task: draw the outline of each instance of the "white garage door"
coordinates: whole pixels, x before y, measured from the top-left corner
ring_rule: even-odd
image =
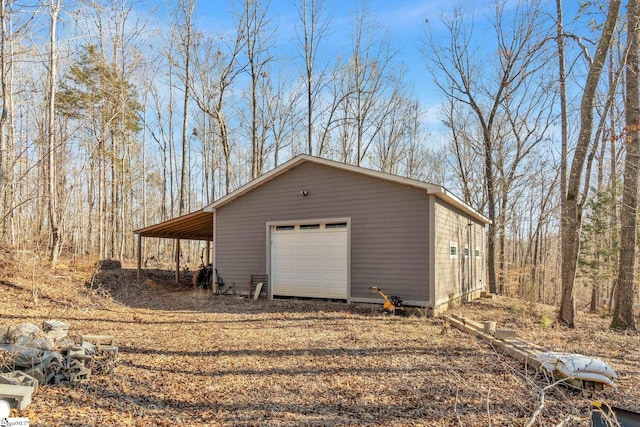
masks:
[[[347,299],[348,273],[348,235],[346,222],[320,224],[297,224],[274,226],[271,230],[272,241],[271,254],[273,296],[289,296],[340,299]]]

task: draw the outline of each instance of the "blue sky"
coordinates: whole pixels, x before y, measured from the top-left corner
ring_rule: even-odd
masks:
[[[450,13],[456,2],[439,0],[370,0],[365,3],[381,25],[388,30],[390,39],[398,51],[397,62],[402,63],[407,72],[407,82],[424,109],[429,112],[424,119],[429,126],[438,126],[440,120],[436,113],[440,97],[427,70],[424,57],[420,52],[420,40],[424,38],[425,24],[436,36],[444,30],[440,17]],[[352,12],[362,4],[362,0],[330,0],[333,9],[331,24],[333,31],[330,42],[325,44],[325,54],[330,57],[340,50],[347,49],[350,41],[351,27],[350,19]],[[294,55],[296,35],[295,30],[298,18],[295,6],[296,0],[271,0],[269,10],[277,30],[279,51],[286,54],[287,49]],[[229,0],[211,1],[199,0],[196,9],[196,22],[199,27],[216,32],[226,28],[231,29],[232,19]],[[494,2],[490,0],[471,0],[458,3],[474,22],[475,34],[480,35],[485,33],[489,35],[493,33],[490,21]],[[546,6],[552,8],[550,13],[555,13],[555,2],[549,2]],[[575,10],[577,3],[570,1],[567,8]],[[509,0],[514,5],[517,0]]]
[[[395,61],[402,64],[407,74],[405,80],[424,112],[422,120],[434,137],[444,131],[441,121],[440,112],[441,95],[433,84],[433,78],[428,72],[424,56],[419,50],[424,37],[425,25],[437,37],[446,35],[442,21],[442,17],[450,14],[456,4],[463,7],[463,12],[474,25],[474,35],[481,49],[486,49],[494,33],[491,23],[494,1],[490,0],[449,1],[437,0],[370,0],[365,3],[377,21],[388,34],[388,38],[398,51]],[[295,76],[300,63],[297,51],[296,28],[298,17],[295,5],[298,0],[271,0],[269,7],[276,38],[273,54],[280,59],[279,64],[291,64],[288,75]],[[323,52],[329,62],[341,53],[348,54],[351,35],[351,14],[363,4],[362,0],[329,0],[332,7],[330,38],[324,41]],[[197,0],[194,22],[197,28],[212,35],[232,31],[233,21],[231,3],[242,3],[238,0]],[[569,22],[577,9],[577,1],[566,1],[565,22]],[[166,5],[160,5],[155,18],[161,22],[167,14]],[[551,16],[555,15],[555,2],[547,1],[544,5]],[[516,4],[518,0],[507,0],[507,8]],[[175,5],[177,0],[168,0]],[[486,54],[492,54],[490,48]]]
[[[439,96],[432,84],[432,79],[427,71],[424,59],[420,51],[420,39],[423,38],[425,21],[429,19],[429,25],[436,28],[441,26],[439,17],[450,10],[451,3],[439,0],[373,0],[366,3],[373,15],[382,27],[388,31],[390,40],[398,51],[396,62],[402,63],[407,73],[407,82],[412,89],[415,96],[427,112],[423,120],[430,129],[439,127],[439,118],[437,114]],[[276,29],[278,50],[279,54],[295,56],[296,31],[295,26],[299,23],[294,0],[271,0],[269,11]],[[338,51],[348,49],[351,33],[351,15],[362,2],[353,0],[332,0],[331,37],[325,44],[324,53],[330,60]],[[214,33],[231,29],[232,23],[231,7],[229,1],[207,1],[199,0],[196,7],[195,19],[198,27]]]

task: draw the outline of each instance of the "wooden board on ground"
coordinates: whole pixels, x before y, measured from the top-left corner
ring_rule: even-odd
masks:
[[[524,363],[537,369],[542,368],[543,363],[536,356],[537,354],[550,351],[548,349],[525,341],[511,334],[504,334],[511,338],[500,339],[492,335],[485,332],[484,325],[467,318],[455,314],[448,318],[448,322],[453,326],[460,330],[471,334],[487,342],[504,353]],[[553,376],[558,380],[564,380],[564,383],[578,389],[588,389],[603,390],[603,384],[574,378],[566,378],[557,371],[553,371]]]
[[[261,292],[263,285],[263,283],[257,283],[256,286],[253,296],[253,300],[257,300]]]
[[[547,351],[545,348],[520,340],[516,336],[510,339],[499,339],[489,334],[484,332],[484,325],[469,319],[456,315],[452,315],[449,319],[450,324],[458,329],[471,334],[489,343],[504,353],[533,367],[539,368],[543,365],[536,357],[536,353]]]

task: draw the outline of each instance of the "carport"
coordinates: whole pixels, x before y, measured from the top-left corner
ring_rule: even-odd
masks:
[[[175,264],[175,273],[176,283],[179,282],[180,260],[180,240],[197,240],[206,242],[206,254],[207,260],[210,260],[211,243],[213,240],[213,213],[204,211],[203,209],[144,228],[133,231],[137,236],[137,279],[139,283],[142,279],[142,239],[150,237],[157,238],[176,239]]]

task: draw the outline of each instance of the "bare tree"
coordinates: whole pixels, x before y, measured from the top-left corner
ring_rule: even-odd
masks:
[[[553,91],[550,87],[545,72],[537,75],[531,74],[527,82],[523,82],[521,96],[514,98],[509,98],[504,101],[506,135],[498,137],[496,170],[498,178],[499,206],[499,219],[498,267],[503,279],[506,275],[507,269],[505,263],[507,247],[507,217],[528,185],[529,179],[535,179],[536,171],[529,172],[527,160],[532,157],[538,147],[550,134],[549,130],[553,123]],[[500,285],[504,288],[504,280],[500,280]]]
[[[558,86],[560,106],[561,154],[560,183],[560,192],[563,198],[566,193],[567,181],[568,141],[568,107],[566,81],[565,38],[564,31],[564,24],[562,0],[556,0],[556,9],[557,13],[556,24],[556,34],[558,66]]]
[[[620,84],[624,68],[623,61],[624,53],[620,51],[618,43],[614,43],[608,55],[608,88],[602,102],[597,103],[595,110],[598,120],[593,139],[594,143],[588,157],[585,180],[590,180],[591,158],[596,164],[596,177],[595,192],[590,191],[585,203],[586,214],[581,233],[578,264],[581,273],[587,274],[591,281],[591,312],[599,309],[600,294],[608,287],[610,294],[614,292],[617,275],[619,248],[619,229],[618,216],[619,200],[618,167],[620,150],[616,147],[616,143],[623,132],[624,125],[620,125],[622,115],[617,106],[617,93],[624,91]],[[610,160],[605,159],[609,148]],[[622,35],[617,33],[616,38],[620,41]],[[608,171],[608,181],[604,178]],[[605,171],[607,165],[609,170]]]
[[[162,153],[162,175],[163,179],[161,213],[160,219],[165,220],[172,217],[175,213],[176,169],[174,126],[177,98],[175,94],[176,79],[178,65],[175,59],[178,47],[176,24],[172,22],[172,30],[167,33],[163,45],[161,56],[156,67],[164,68],[166,72],[162,77],[167,80],[150,80],[155,125],[147,127]]]
[[[444,186],[447,179],[447,161],[445,151],[443,147],[435,146],[429,146],[426,141],[427,135],[421,130],[419,121],[414,121],[414,128],[410,133],[408,142],[405,148],[405,155],[402,161],[403,165],[401,172],[403,176]]]
[[[486,207],[486,191],[483,177],[484,171],[482,159],[482,147],[479,136],[482,132],[475,123],[473,115],[468,109],[461,106],[456,100],[449,98],[443,108],[444,124],[451,132],[451,140],[445,147],[453,173],[455,177],[454,182],[458,183],[458,187],[464,201],[482,212]]]
[[[580,243],[580,231],[582,224],[582,216],[585,196],[588,191],[588,185],[583,187],[582,179],[589,150],[591,145],[594,117],[594,110],[598,85],[603,70],[616,28],[621,1],[617,0],[611,0],[608,5],[607,16],[595,54],[589,66],[587,78],[581,100],[580,113],[580,127],[578,137],[570,169],[568,163],[568,157],[563,157],[561,162],[562,176],[566,176],[566,171],[570,170],[565,191],[561,195],[561,227],[562,267],[561,278],[562,288],[560,305],[558,315],[558,321],[569,327],[574,327],[575,315],[574,288]],[[562,53],[562,44],[559,49]]]
[[[57,264],[59,253],[61,237],[58,220],[59,219],[57,193],[56,164],[55,113],[56,91],[57,58],[56,33],[58,14],[60,12],[61,0],[51,0],[50,7],[50,29],[49,52],[48,99],[47,122],[48,158],[48,180],[47,191],[49,208],[50,246],[49,257],[52,268]]]
[[[372,143],[373,147],[370,158],[374,167],[382,171],[398,175],[402,173],[402,167],[408,151],[413,144],[412,140],[420,138],[419,123],[420,110],[417,101],[404,96],[398,92],[394,92],[386,107],[386,111],[383,116],[380,130],[374,137]]]
[[[274,85],[273,78],[273,73],[269,73],[261,82],[261,97],[263,101],[260,113],[263,128],[269,132],[270,138],[273,142],[272,146],[273,154],[273,166],[276,167],[283,161],[283,150],[291,146],[293,139],[297,138],[301,132],[297,131],[297,121],[301,116],[299,104],[303,90],[299,84],[290,88],[287,76],[282,69],[278,72],[277,80]]]
[[[328,99],[319,114],[320,119],[318,127],[318,138],[316,155],[321,157],[325,155],[331,142],[334,131],[339,127],[339,123],[344,122],[342,115],[343,103],[350,94],[345,88],[347,79],[345,75],[345,69],[337,62],[331,70],[328,80],[329,84],[325,91]]]
[[[40,9],[41,5],[29,6],[21,5],[9,0],[1,0],[0,5],[0,94],[2,105],[0,109],[0,238],[4,239],[7,235],[10,226],[8,220],[14,216],[15,207],[23,203],[25,199],[14,200],[16,193],[15,189],[17,177],[15,166],[18,161],[17,156],[11,154],[23,150],[16,147],[14,123],[15,73],[17,58],[16,46],[20,46],[20,38],[32,28],[32,22]]]
[[[8,157],[9,149],[8,151],[12,116],[12,98],[10,87],[10,81],[11,75],[10,70],[11,66],[10,49],[11,51],[10,36],[8,33],[9,19],[6,0],[2,0],[0,4],[0,85],[2,100],[2,111],[0,115],[0,195],[0,218],[2,229],[2,235],[5,235],[6,219],[5,213],[9,204],[6,195],[8,168],[9,161]]]
[[[79,36],[69,38],[71,49],[79,55],[66,71],[57,95],[56,108],[60,123],[58,130],[60,137],[58,147],[68,156],[77,156],[79,172],[71,174],[72,179],[59,185],[65,192],[64,201],[60,208],[66,226],[77,230],[80,222],[85,228],[79,235],[91,252],[97,252],[101,258],[106,256],[122,258],[135,247],[131,235],[134,225],[133,215],[134,199],[133,156],[138,154],[135,137],[140,129],[138,114],[141,108],[133,81],[135,72],[141,61],[141,53],[138,47],[139,37],[146,27],[141,17],[132,18],[132,2],[128,0],[113,2],[87,0],[82,2],[83,8],[73,12],[75,28]],[[77,203],[83,197],[87,207],[83,215],[69,214],[73,203]],[[86,44],[87,35],[91,36],[92,44]],[[78,183],[78,179],[85,179],[85,184]],[[74,236],[72,244],[79,244]]]
[[[191,60],[193,39],[193,22],[192,22],[195,6],[198,0],[180,0],[179,5],[184,21],[180,32],[183,36],[181,42],[181,52],[183,59],[183,69],[184,73],[183,84],[184,95],[183,100],[182,123],[182,145],[181,172],[179,199],[179,214],[182,215],[185,210],[185,202],[187,190],[187,178],[189,142],[189,137],[190,133],[188,129],[190,92],[191,87]]]
[[[260,136],[265,134],[259,127],[258,107],[260,94],[259,92],[260,80],[266,78],[266,67],[273,59],[269,51],[273,42],[272,37],[273,30],[268,16],[269,0],[244,0],[244,6],[242,12],[238,13],[238,19],[242,24],[243,30],[241,34],[245,37],[244,48],[247,64],[246,70],[250,78],[249,100],[250,106],[249,114],[251,150],[251,180],[263,174],[264,151],[265,153],[264,140]]]
[[[355,158],[352,162],[359,166],[364,159],[372,142],[383,126],[385,114],[393,108],[389,103],[393,93],[399,90],[402,80],[402,70],[391,70],[391,63],[397,52],[392,48],[389,35],[380,36],[381,28],[364,3],[353,15],[353,28],[351,46],[351,54],[346,65],[347,69],[347,85],[344,102],[345,116],[343,135],[351,134],[355,141]]]
[[[633,310],[633,303],[635,294],[637,222],[638,192],[638,180],[640,176],[640,60],[639,52],[640,46],[640,2],[636,0],[629,0],[627,7],[627,36],[625,119],[626,123],[626,151],[623,196],[621,212],[621,245],[620,250],[618,283],[615,306],[611,328],[636,330],[635,321]]]
[[[491,221],[488,232],[488,271],[490,292],[497,292],[503,286],[502,276],[498,277],[496,273],[496,256],[499,248],[498,262],[503,258],[503,244],[496,246],[505,229],[505,213],[509,202],[505,198],[521,163],[544,135],[544,128],[538,132],[529,120],[538,113],[542,119],[545,115],[546,106],[535,105],[547,88],[541,82],[547,58],[544,48],[548,36],[541,12],[536,1],[529,2],[521,1],[510,11],[512,18],[504,20],[505,2],[496,3],[493,23],[497,48],[496,64],[488,70],[480,67],[486,59],[480,50],[474,50],[471,44],[473,33],[465,24],[467,15],[460,10],[455,10],[452,16],[444,22],[449,34],[448,43],[442,45],[427,34],[425,54],[430,61],[430,67],[438,87],[452,103],[458,103],[469,109],[478,132],[478,145],[483,161],[483,177],[485,188],[488,216]],[[512,139],[508,135],[518,135],[515,145],[504,145]]]
[[[234,36],[229,46],[225,46],[221,43],[217,43],[212,37],[205,38],[199,47],[197,54],[194,58],[195,82],[193,97],[200,110],[212,118],[215,124],[218,142],[223,152],[225,169],[225,195],[231,191],[232,182],[232,143],[230,136],[227,101],[228,93],[238,76],[244,69],[239,63],[238,58],[244,46],[245,40],[242,27],[239,22]]]
[[[326,70],[326,65],[318,64],[319,59],[320,45],[324,38],[328,35],[331,5],[330,0],[299,0],[296,6],[300,20],[298,30],[298,40],[304,62],[304,70],[303,77],[306,88],[306,103],[307,109],[306,113],[307,125],[307,153],[313,155],[313,141],[317,99],[323,87]]]

